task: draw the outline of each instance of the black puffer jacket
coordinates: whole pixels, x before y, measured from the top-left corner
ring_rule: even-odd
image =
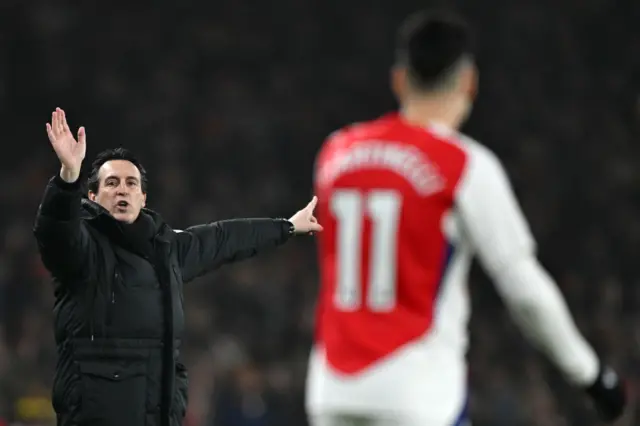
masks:
[[[54,278],[55,290],[55,337],[59,355],[53,389],[53,404],[58,416],[58,425],[125,426],[180,426],[186,412],[188,379],[186,369],[178,360],[184,325],[183,284],[222,264],[251,257],[260,250],[283,243],[290,235],[291,223],[278,219],[247,219],[223,221],[189,228],[182,232],[173,230],[154,212],[145,209],[134,224],[128,225],[119,222],[100,206],[82,198],[79,183],[69,184],[54,176],[48,185],[38,212],[34,230],[43,262]]]

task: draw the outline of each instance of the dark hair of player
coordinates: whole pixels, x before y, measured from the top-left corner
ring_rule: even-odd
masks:
[[[396,65],[406,68],[410,83],[417,89],[423,91],[434,91],[446,87],[452,76],[463,61],[471,59],[473,55],[471,30],[463,19],[453,13],[422,11],[409,16],[401,26],[398,32],[396,48]]]

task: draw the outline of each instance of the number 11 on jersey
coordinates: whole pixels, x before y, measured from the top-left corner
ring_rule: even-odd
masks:
[[[369,279],[366,285],[367,291],[366,308],[373,312],[389,312],[395,307],[397,284],[396,280],[398,228],[403,197],[398,192],[391,190],[374,190],[366,193],[356,190],[347,189],[334,192],[330,202],[330,208],[336,219],[337,231],[337,238],[336,292],[334,296],[334,303],[337,308],[344,311],[356,311],[362,307],[363,295],[361,294],[362,244],[363,225],[365,217],[371,220],[371,235],[368,271]]]

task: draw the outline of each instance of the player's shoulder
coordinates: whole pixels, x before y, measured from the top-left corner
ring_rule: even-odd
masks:
[[[487,147],[471,137],[465,134],[453,129],[437,123],[433,123],[428,126],[428,131],[434,138],[442,144],[460,152],[467,156],[483,156],[491,152]]]
[[[502,162],[495,152],[485,145],[477,140],[463,133],[434,126],[433,131],[437,134],[442,134],[444,140],[463,151],[467,159],[466,169],[468,173],[470,170],[492,173],[490,172],[503,169]]]
[[[465,134],[459,133],[456,141],[467,151],[467,160],[465,169],[457,186],[456,192],[460,195],[462,193],[476,193],[479,195],[510,185],[510,181],[505,168],[499,156],[489,147]]]

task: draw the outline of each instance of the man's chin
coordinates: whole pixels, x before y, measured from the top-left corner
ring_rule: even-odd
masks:
[[[129,224],[134,222],[137,217],[138,216],[134,214],[129,212],[113,212],[112,215],[115,219],[121,222]]]

